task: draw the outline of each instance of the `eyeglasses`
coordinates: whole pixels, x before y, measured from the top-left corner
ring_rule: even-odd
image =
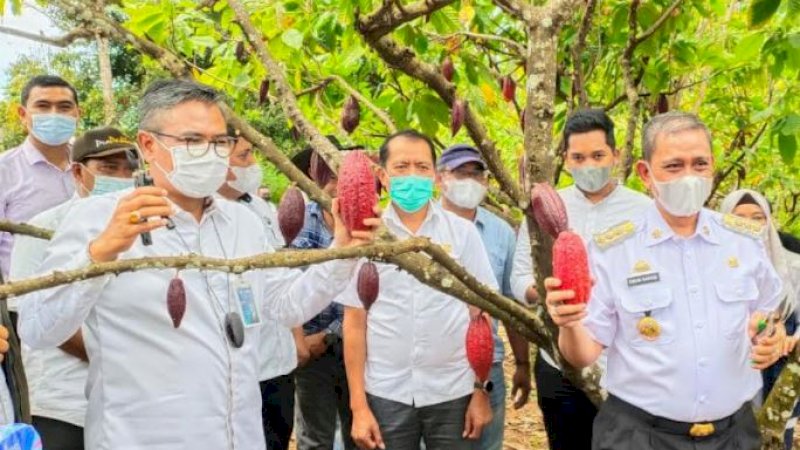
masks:
[[[152,134],[170,138],[184,143],[186,152],[193,157],[200,157],[205,155],[212,148],[216,155],[222,158],[228,158],[230,155],[236,143],[236,138],[229,136],[221,136],[209,141],[199,136],[191,136],[187,137],[177,136],[153,130],[146,130]]]

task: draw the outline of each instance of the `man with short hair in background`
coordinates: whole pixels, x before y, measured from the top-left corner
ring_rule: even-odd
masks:
[[[84,391],[88,374],[88,360],[84,346],[82,331],[79,331],[57,348],[33,349],[23,346],[23,357],[29,389],[31,411],[34,426],[42,437],[44,448],[55,450],[84,450],[83,429],[87,403]],[[58,229],[63,219],[81,198],[132,188],[134,184],[132,177],[138,161],[138,153],[134,143],[115,128],[99,128],[88,131],[76,140],[71,152],[72,172],[76,187],[75,195],[66,202],[33,217],[29,223],[35,226],[52,230]],[[17,280],[33,276],[44,259],[48,241],[28,236],[22,235],[17,237],[11,254],[10,279]],[[12,310],[17,308],[14,299],[8,304]]]

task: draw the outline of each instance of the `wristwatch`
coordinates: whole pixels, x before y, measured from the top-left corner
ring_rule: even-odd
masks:
[[[473,387],[476,389],[481,390],[487,393],[491,393],[494,387],[492,381],[488,380],[484,382],[476,381],[475,380]]]

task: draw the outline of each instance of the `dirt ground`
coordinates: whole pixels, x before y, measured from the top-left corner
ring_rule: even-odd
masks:
[[[504,364],[506,378],[507,394],[506,426],[504,438],[504,450],[548,450],[547,439],[541,413],[536,402],[535,383],[528,403],[519,410],[513,410],[513,398],[511,398],[511,378],[514,372],[514,359],[506,341],[506,356]],[[795,435],[795,439],[793,449],[800,450],[800,426]],[[296,450],[294,439],[290,445],[290,450]],[[501,327],[501,336],[506,340],[504,331]]]

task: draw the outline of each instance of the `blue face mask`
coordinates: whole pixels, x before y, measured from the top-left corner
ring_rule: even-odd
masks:
[[[95,196],[115,192],[134,187],[134,179],[130,178],[123,178],[100,175],[95,175],[94,186],[90,193],[91,196]]]
[[[390,196],[394,204],[407,213],[413,213],[419,211],[432,198],[433,192],[434,182],[433,178],[412,175],[410,176],[398,176],[390,178]]]
[[[55,146],[66,144],[76,131],[77,119],[73,117],[61,114],[53,113],[48,114],[32,114],[32,128],[31,132],[35,138],[46,145]]]

